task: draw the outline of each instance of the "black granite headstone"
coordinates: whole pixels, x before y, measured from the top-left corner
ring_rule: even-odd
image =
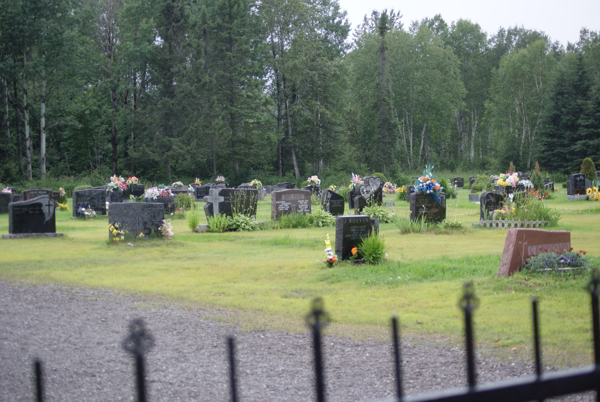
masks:
[[[491,217],[494,211],[501,208],[504,202],[504,196],[497,192],[483,192],[480,197],[480,220],[484,220],[486,216]]]
[[[530,180],[532,175],[528,173],[523,173],[519,176],[520,180]]]
[[[344,198],[342,195],[338,194],[331,190],[327,189],[323,193],[321,200],[322,200],[322,206],[324,210],[335,216],[342,215],[344,214]]]
[[[10,203],[15,201],[14,198],[14,194],[12,193],[0,193],[0,214],[7,214],[9,211],[9,205]]]
[[[175,201],[175,197],[173,196],[160,196],[155,199],[149,198],[144,198],[144,202],[147,203],[159,203],[163,204],[165,214],[170,214],[174,213],[176,208]]]
[[[568,181],[568,195],[585,195],[587,189],[585,176],[580,173],[571,175]]]
[[[129,191],[130,195],[134,195],[136,197],[140,197],[144,195],[145,189],[145,185],[143,184],[132,184],[130,185],[129,186]]]
[[[199,186],[195,187],[195,191],[196,201],[203,201],[205,197],[209,195],[210,190],[217,187],[216,184],[212,183],[208,183],[201,186]]]
[[[458,188],[464,188],[464,178],[462,177],[455,177],[457,178],[452,178],[452,184],[456,186]]]
[[[51,189],[30,188],[32,189],[24,190],[23,193],[23,200],[29,200],[37,197],[46,195],[50,198],[53,199],[53,193]]]
[[[99,187],[90,189],[73,191],[72,217],[79,217],[84,216],[77,211],[81,207],[87,209],[91,209],[100,215],[104,215],[106,211],[106,191],[104,187]]]
[[[119,203],[123,202],[123,194],[124,194],[122,190],[117,190],[115,191],[107,191],[106,194],[106,201],[112,204],[113,203]]]
[[[44,195],[28,200],[9,203],[9,234],[36,233],[56,233],[56,217],[55,213],[56,205],[55,201],[46,195]]]
[[[204,208],[205,216],[210,217],[221,214],[231,217],[235,214],[241,214],[249,216],[255,216],[257,211],[258,194],[258,190],[254,188],[250,189],[216,188],[211,189]]]
[[[362,239],[368,237],[373,231],[378,232],[379,224],[379,220],[375,219],[371,219],[368,215],[353,215],[349,216],[336,216],[336,243],[335,247],[336,255],[342,260],[347,260],[352,255],[351,252],[352,248],[359,246]]]
[[[279,220],[280,216],[285,214],[304,213],[311,214],[312,202],[312,195],[310,191],[297,189],[289,189],[277,191],[272,193],[271,206],[271,220]]]
[[[446,205],[445,194],[443,193],[438,194],[440,201],[439,203],[433,198],[431,194],[419,193],[412,193],[409,197],[411,216],[411,220],[416,221],[420,220],[423,215],[425,220],[433,222],[442,222],[446,217]]]
[[[141,233],[147,236],[158,229],[163,223],[164,219],[164,208],[162,203],[134,203],[117,203],[109,207],[108,220],[109,224],[118,225],[121,231],[125,231],[135,237]],[[112,237],[109,232],[109,239]]]
[[[355,194],[354,189],[348,191],[348,200],[349,210],[353,210],[354,208],[354,202]]]

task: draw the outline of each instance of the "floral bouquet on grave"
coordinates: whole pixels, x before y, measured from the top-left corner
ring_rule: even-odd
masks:
[[[520,180],[519,183],[524,186],[525,189],[533,189],[534,187],[533,183],[529,180]]]
[[[127,190],[128,186],[123,177],[117,176],[115,175],[111,177],[111,181],[110,182],[107,186],[107,191],[112,191]]]
[[[157,186],[146,189],[144,194],[144,198],[149,198],[155,200],[160,196],[161,192],[161,191]]]
[[[88,218],[92,218],[96,217],[96,212],[90,208],[86,208],[81,206],[77,208],[77,213],[87,219]]]
[[[306,181],[310,184],[316,185],[320,185],[321,180],[315,175],[311,176]]]
[[[596,186],[597,182],[595,180],[592,187],[587,189],[586,192],[587,196],[588,194],[588,199],[591,200],[600,201],[600,189]]]
[[[215,180],[216,183],[224,183],[225,181],[225,180],[224,176],[217,176]]]
[[[433,165],[426,165],[425,169],[422,176],[417,179],[415,183],[415,193],[430,194],[435,201],[439,203],[441,200],[439,194],[443,192],[443,189],[437,181],[433,176],[432,171],[434,167]]]
[[[386,182],[383,187],[383,192],[386,194],[395,194],[396,192],[396,185],[395,185],[390,182]]]
[[[121,230],[121,225],[117,223],[113,224],[109,224],[108,228],[109,232],[109,235],[112,241],[117,242],[124,240],[124,236],[125,232],[124,230]]]
[[[496,185],[509,186],[514,188],[519,180],[517,173],[509,173],[505,174],[500,174],[496,183]]]
[[[158,229],[163,238],[167,239],[168,238],[173,237],[173,233],[172,226],[171,222],[169,220],[165,221],[163,220],[161,225]]]
[[[202,184],[202,181],[197,178],[196,178],[194,182],[194,184],[198,185],[198,186]]]
[[[12,194],[12,190],[8,188],[3,188],[2,193],[5,193]]]
[[[181,181],[177,181],[173,183],[172,183],[171,187],[183,187],[184,185]]]
[[[363,182],[360,177],[360,175],[355,175],[353,172],[352,174],[352,178],[351,182],[350,187],[352,190],[359,184],[363,184]]]
[[[256,188],[257,189],[261,189],[263,186],[262,182],[257,179],[253,179],[250,183],[250,186],[252,186]]]
[[[330,239],[328,234],[326,234],[325,241],[325,250],[324,248],[325,256],[324,261],[328,268],[332,268],[335,264],[337,261],[337,256],[333,253],[332,246]]]
[[[130,177],[126,180],[126,184],[130,185],[133,184],[138,184],[139,180],[137,177],[133,176],[134,177]]]

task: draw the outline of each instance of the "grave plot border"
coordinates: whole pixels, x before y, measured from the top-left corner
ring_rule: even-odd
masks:
[[[539,228],[547,226],[551,226],[549,221],[525,221],[515,220],[483,220],[477,223],[473,223],[473,227],[478,227],[498,229],[530,228]]]

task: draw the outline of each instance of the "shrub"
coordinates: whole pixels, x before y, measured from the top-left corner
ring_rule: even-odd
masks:
[[[560,173],[552,173],[550,177],[551,177],[552,182],[557,186],[560,184],[558,183],[563,183],[567,182],[567,175]]]
[[[385,246],[384,239],[378,235],[372,234],[367,237],[362,239],[358,247],[359,253],[362,258],[369,264],[374,265],[378,264],[383,261],[384,257],[386,256],[385,251]]]
[[[76,186],[73,190],[74,191],[90,189],[93,187],[90,185],[80,185]]]
[[[410,185],[413,184],[413,180],[408,176],[404,175],[399,174],[401,175],[396,176],[395,181],[395,185],[396,183],[397,187]]]
[[[375,176],[380,178],[383,183],[384,183],[388,181],[385,175],[381,173],[377,173],[379,172],[371,174],[371,176]]]
[[[447,179],[443,177],[440,181],[440,186],[444,187],[443,188],[443,191],[446,197],[446,199],[452,199],[456,198],[457,192],[455,188],[450,184],[449,186]]]
[[[212,217],[208,217],[207,220],[208,226],[207,231],[212,232],[217,232],[219,233],[227,231],[229,226],[229,218],[223,214],[213,215]]]
[[[541,174],[538,170],[534,170],[531,179],[532,184],[534,185],[534,189],[537,190],[542,189],[543,191],[544,186],[544,182],[543,178]]]
[[[279,220],[274,226],[281,229],[298,228],[308,228],[312,227],[311,219],[308,214],[289,214],[285,215],[282,215]]]
[[[255,220],[254,220],[249,216],[241,214],[236,214],[231,218],[229,218],[228,226],[228,230],[235,231],[253,231],[258,229],[258,225]]]
[[[413,233],[422,233],[430,231],[434,224],[430,223],[422,216],[420,220],[416,221],[406,218],[397,218],[393,220],[394,223],[398,228],[402,234]]]
[[[488,190],[488,184],[491,184],[490,181],[489,177],[485,175],[477,175],[475,183],[472,184],[471,189],[472,191],[476,192],[480,192],[484,190],[484,189]]]
[[[363,213],[374,219],[379,219],[380,223],[388,223],[392,221],[391,216],[382,206],[375,205],[368,206],[364,208]]]
[[[596,168],[594,163],[591,158],[587,157],[583,161],[581,165],[581,170],[580,172],[585,175],[585,178],[589,180],[594,180],[596,177]]]
[[[586,252],[581,249],[578,253],[571,250],[565,250],[564,252],[559,254],[554,252],[543,252],[535,256],[531,257],[526,261],[524,269],[536,272],[541,272],[550,270],[556,272],[561,268],[571,268],[584,267],[588,261],[585,256]]]
[[[181,209],[185,211],[191,210],[194,204],[194,202],[192,198],[187,194],[177,194],[175,198],[175,200],[176,208]]]
[[[326,227],[335,225],[335,217],[328,212],[321,209],[314,209],[309,216],[312,226],[319,227]]]
[[[558,222],[560,218],[560,214],[557,210],[546,207],[543,201],[530,194],[524,194],[518,197],[515,197],[515,201],[517,205],[515,213],[515,219],[526,221],[546,221],[550,222],[550,226],[555,226]]]
[[[195,231],[200,221],[200,218],[198,214],[198,211],[194,210],[192,210],[187,213],[188,226],[191,231]]]

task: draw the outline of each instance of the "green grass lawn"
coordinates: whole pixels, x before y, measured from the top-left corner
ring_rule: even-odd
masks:
[[[562,277],[519,274],[509,278],[496,279],[495,272],[499,266],[506,230],[470,228],[479,218],[479,205],[468,203],[468,190],[459,190],[457,199],[447,201],[447,219],[461,221],[468,229],[463,233],[402,235],[393,223],[380,226],[388,254],[387,263],[377,266],[341,264],[328,270],[323,263],[324,235],[335,238],[335,228],[268,230],[247,233],[199,234],[189,231],[186,220],[173,220],[175,238],[166,241],[158,240],[111,244],[107,240],[107,219],[77,220],[71,218],[71,211],[57,213],[57,232],[65,234],[65,238],[9,240],[0,240],[0,278],[105,288],[163,297],[196,306],[233,311],[227,318],[250,328],[266,328],[300,332],[312,298],[322,296],[333,321],[328,333],[349,337],[382,339],[387,336],[390,316],[398,314],[404,335],[417,339],[432,337],[461,345],[463,325],[457,304],[464,281],[474,281],[481,304],[475,315],[477,345],[500,355],[514,354],[529,360],[531,348],[530,296],[540,295],[542,341],[545,361],[558,365],[582,365],[592,361],[590,297],[584,290],[588,277]],[[554,229],[571,230],[573,248],[586,250],[595,267],[600,256],[600,203],[585,201],[568,201],[563,189],[548,204],[561,212],[562,218]],[[270,202],[268,198],[259,204],[258,221],[270,220]],[[401,216],[408,216],[408,203],[396,200],[396,207],[386,207]],[[8,215],[0,218],[0,233],[8,233]]]

